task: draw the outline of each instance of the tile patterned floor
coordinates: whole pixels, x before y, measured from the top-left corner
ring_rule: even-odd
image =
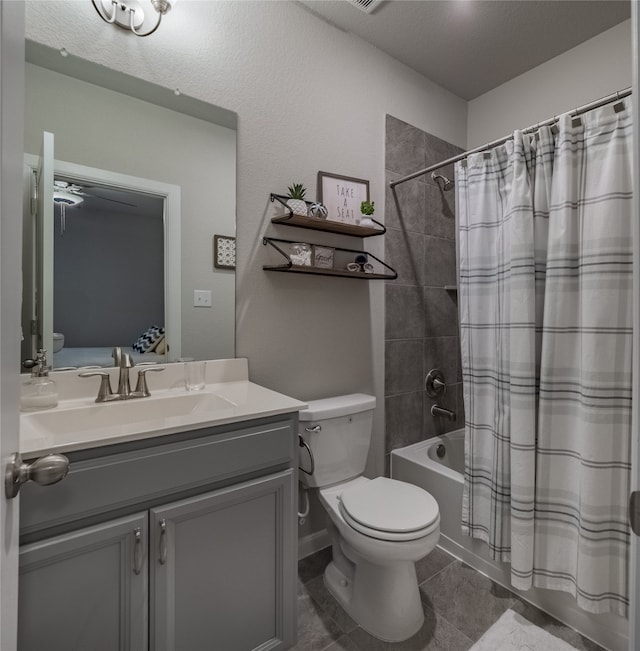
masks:
[[[425,616],[424,625],[416,635],[403,643],[387,643],[374,638],[357,625],[327,591],[323,581],[323,571],[331,559],[331,549],[327,548],[300,561],[298,567],[298,644],[293,648],[297,651],[467,651],[496,620],[509,608],[581,651],[604,651],[601,647],[532,606],[522,601],[509,591],[437,548],[416,566]]]

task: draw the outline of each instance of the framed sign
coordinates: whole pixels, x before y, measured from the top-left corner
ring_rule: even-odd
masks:
[[[218,235],[214,235],[214,267],[218,269],[235,269],[236,257],[236,241],[234,237]]]
[[[361,219],[360,205],[362,201],[369,201],[369,181],[365,180],[328,173],[320,171],[318,175],[317,189],[318,199],[328,209],[327,220],[351,224],[358,224]]]
[[[326,268],[330,269],[333,268],[334,252],[334,248],[318,245],[314,245],[313,249],[314,257],[314,266],[320,268]]]

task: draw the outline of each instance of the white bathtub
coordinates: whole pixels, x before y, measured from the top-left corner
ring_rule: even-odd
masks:
[[[485,544],[462,534],[461,526],[464,462],[464,429],[453,432],[392,451],[391,456],[391,477],[417,485],[429,492],[438,502],[441,517],[439,546],[500,584],[515,592],[525,599],[612,651],[626,651],[628,647],[628,621],[613,615],[593,615],[579,609],[569,594],[534,588],[526,592],[514,591],[510,584],[510,565],[491,560]],[[443,456],[438,456],[438,446]]]
[[[441,520],[440,526],[441,532],[440,546],[455,555],[460,556],[457,546],[465,544],[460,528],[462,501],[464,462],[464,430],[457,430],[441,437],[435,437],[391,452],[391,477],[420,486],[426,490],[435,498],[439,505]],[[443,446],[445,452],[442,458],[437,457],[438,446]],[[478,543],[468,538],[469,543]]]

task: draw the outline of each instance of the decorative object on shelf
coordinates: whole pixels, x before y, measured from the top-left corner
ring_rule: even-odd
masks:
[[[214,235],[214,267],[220,269],[235,269],[236,263],[236,241],[235,237],[218,235]]]
[[[312,266],[312,248],[310,244],[304,243],[292,243],[289,256],[293,265],[298,266]]]
[[[321,219],[326,219],[328,211],[326,207],[322,203],[316,202],[309,206],[308,212],[308,216],[311,217]]]
[[[326,268],[330,269],[333,268],[334,260],[334,248],[318,245],[314,245],[313,250],[313,254],[314,266],[321,268]]]
[[[308,212],[307,204],[304,198],[306,193],[306,189],[303,184],[298,183],[288,187],[289,193],[289,197],[287,204],[294,214],[298,215],[307,216]]]
[[[355,261],[347,264],[347,270],[351,272],[367,273],[370,274],[374,273],[374,266],[368,260],[368,254],[363,252],[355,256]]]
[[[355,259],[355,263],[359,265],[360,268],[359,271],[364,272],[365,270],[365,265],[368,264],[368,255],[364,253],[360,253],[362,254],[357,255]]]
[[[373,215],[375,211],[375,202],[371,201],[372,202],[366,201],[362,201],[360,208],[362,215],[369,216]]]
[[[320,171],[318,175],[318,198],[328,209],[327,220],[349,224],[358,224],[360,220],[360,206],[364,201],[369,202],[369,181],[365,180],[328,173]]]
[[[375,202],[363,201],[360,206],[360,210],[362,216],[359,224],[364,227],[376,227],[371,217],[375,211]]]

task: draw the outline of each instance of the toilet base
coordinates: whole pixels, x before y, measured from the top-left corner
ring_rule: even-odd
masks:
[[[415,564],[411,562],[397,562],[386,566],[374,565],[361,558],[357,562],[351,577],[342,572],[333,561],[327,566],[324,575],[325,585],[329,591],[356,623],[373,636],[386,642],[398,642],[406,640],[416,634],[423,625],[424,615],[415,570]]]

